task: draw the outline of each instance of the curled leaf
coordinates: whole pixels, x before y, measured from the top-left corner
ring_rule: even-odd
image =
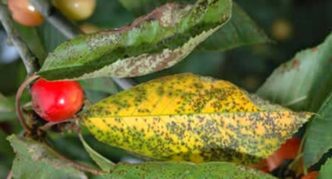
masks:
[[[161,70],[172,66],[187,56],[193,49],[227,22],[231,15],[232,5],[232,0],[198,0],[196,4],[192,5],[182,5],[174,3],[167,4],[156,9],[147,15],[139,18],[129,25],[119,29],[101,32],[89,35],[81,36],[62,44],[52,53],[48,56],[39,73],[40,75],[50,79],[77,78],[89,78],[105,76],[126,77],[138,76]]]
[[[84,123],[90,131],[98,140],[143,156],[161,160],[183,160],[197,162],[216,160],[225,160],[246,163],[250,163],[262,158],[266,158],[282,144],[286,139],[291,137],[294,132],[307,121],[311,114],[306,112],[296,113],[278,106],[274,109],[271,105],[254,96],[250,96],[245,92],[229,82],[188,74],[180,74],[157,79],[137,86],[129,90],[117,94],[92,105],[82,116]]]

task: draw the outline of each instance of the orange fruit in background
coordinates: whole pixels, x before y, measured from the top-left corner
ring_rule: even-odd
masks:
[[[316,171],[312,171],[310,172],[306,175],[301,177],[301,179],[314,179],[318,178],[319,173]]]
[[[44,19],[40,12],[35,9],[29,2],[29,0],[8,0],[8,7],[11,13],[13,18],[17,23],[27,26],[37,26],[43,23]]]
[[[81,25],[80,26],[81,31],[85,33],[85,34],[89,34],[94,33],[100,31],[100,28],[92,24],[86,23],[85,23]]]
[[[283,19],[279,18],[281,19],[276,19],[272,24],[271,30],[271,34],[273,38],[280,41],[284,41],[290,39],[290,38],[293,34],[293,27],[291,23],[287,19]]]
[[[298,154],[301,142],[301,139],[299,138],[293,137],[295,138],[288,139],[284,144],[283,143],[279,149],[266,159],[254,165],[253,166],[253,167],[265,172],[269,172],[272,171],[277,168],[282,164],[284,160],[289,160],[294,159],[297,155]]]
[[[54,0],[52,1],[54,5],[54,6],[60,10],[66,17],[72,20],[83,20],[89,18],[93,13],[95,9],[96,3],[96,1],[94,0]]]

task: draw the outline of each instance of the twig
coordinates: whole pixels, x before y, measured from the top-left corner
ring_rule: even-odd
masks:
[[[7,179],[12,179],[13,178],[13,174],[12,170],[10,170],[6,178]]]
[[[0,4],[0,19],[4,28],[6,31],[8,36],[18,51],[20,55],[25,66],[26,70],[28,74],[29,75],[33,74],[39,67],[38,61],[21,38],[17,32],[14,27],[13,21],[8,10],[6,6],[1,3]]]
[[[70,21],[64,16],[53,6],[52,5],[49,0],[30,0],[30,2],[34,5],[37,10],[41,12],[46,19],[57,29],[64,35],[69,39],[71,39],[78,35],[83,33],[77,26]],[[118,78],[112,77],[113,81],[120,87],[123,89],[128,89],[135,85],[135,83],[133,80],[125,78]]]

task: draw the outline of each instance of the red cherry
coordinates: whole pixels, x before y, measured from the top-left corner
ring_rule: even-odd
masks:
[[[33,84],[31,89],[32,103],[33,108],[38,115],[47,121],[54,122],[58,122],[63,121],[69,118],[74,116],[81,108],[83,104],[83,100],[84,96],[83,91],[79,83],[74,81],[48,81],[42,78],[40,78]]]

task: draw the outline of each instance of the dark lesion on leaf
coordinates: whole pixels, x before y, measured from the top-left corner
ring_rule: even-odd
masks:
[[[161,6],[153,10],[153,11],[146,15],[139,17],[134,21],[130,24],[117,29],[113,29],[112,31],[117,32],[123,32],[128,31],[131,29],[139,27],[139,26],[145,22],[154,21],[159,21],[160,25],[165,27],[174,25],[176,21],[176,17],[172,16],[172,15],[168,17],[171,18],[168,22],[172,22],[170,24],[164,23],[165,22],[161,19],[164,18],[164,13],[166,12],[170,14],[184,7],[184,5],[181,5],[177,3],[168,3],[166,4]]]

